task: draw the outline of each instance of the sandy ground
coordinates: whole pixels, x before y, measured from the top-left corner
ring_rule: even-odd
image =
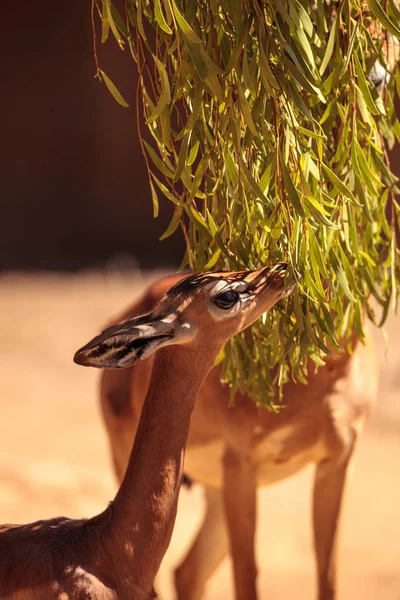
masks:
[[[94,370],[79,368],[71,362],[74,351],[96,333],[109,317],[126,305],[155,274],[123,274],[111,272],[105,274],[88,273],[77,276],[21,275],[2,275],[0,282],[0,522],[21,522],[61,515],[75,517],[90,516],[102,510],[115,491],[107,445],[99,413],[96,394],[98,373]],[[398,393],[400,382],[400,320],[393,317],[388,321],[389,357],[384,359],[385,344],[381,332],[376,335],[382,361],[382,380],[379,400],[359,447],[345,508],[340,558],[340,599],[345,600],[400,600],[400,399]],[[310,522],[311,468],[292,478],[259,493],[258,549],[260,598],[308,600],[315,596],[315,589]],[[191,491],[182,493],[179,514],[172,542],[163,566],[158,589],[163,600],[171,599],[170,571],[184,551],[201,516],[202,506],[201,489],[196,486]],[[229,561],[226,561],[208,585],[207,600],[232,599]]]

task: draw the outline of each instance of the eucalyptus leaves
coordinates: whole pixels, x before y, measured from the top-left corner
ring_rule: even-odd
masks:
[[[393,0],[342,1],[260,0],[128,0],[121,12],[108,0],[97,7],[102,23],[102,41],[106,42],[110,30],[122,49],[129,48],[140,74],[140,93],[151,142],[142,141],[148,167],[155,217],[160,196],[174,203],[175,213],[163,239],[181,227],[188,247],[183,263],[194,269],[251,268],[280,261],[290,261],[300,284],[292,298],[225,348],[223,375],[235,388],[246,389],[258,403],[269,404],[278,383],[281,387],[291,370],[300,381],[305,381],[309,356],[319,366],[329,347],[349,343],[352,330],[362,339],[364,312],[376,323],[383,324],[391,302],[395,307],[398,288],[398,254],[395,232],[400,211],[394,196],[399,190],[389,167],[385,145],[400,139],[400,126],[393,109],[395,86],[400,94],[400,73],[393,74],[381,95],[367,77],[376,68],[391,70],[397,49],[395,37],[400,38],[400,13]],[[109,78],[103,74],[106,84],[120,103],[125,101]]]

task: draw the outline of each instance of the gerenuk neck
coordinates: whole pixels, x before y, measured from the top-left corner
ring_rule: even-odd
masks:
[[[144,405],[126,474],[112,507],[112,516],[110,526],[110,539],[126,565],[120,564],[123,580],[133,582],[137,596],[140,590],[151,590],[154,578],[169,544],[175,520],[179,493],[183,471],[183,462],[190,421],[198,391],[206,375],[212,367],[217,353],[208,351],[196,352],[189,347],[175,345],[157,351],[150,386]]]

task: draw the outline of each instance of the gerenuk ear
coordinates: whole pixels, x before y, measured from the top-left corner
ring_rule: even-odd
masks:
[[[131,366],[139,359],[144,359],[166,343],[171,343],[175,335],[172,326],[162,321],[152,320],[150,314],[145,316],[125,321],[106,329],[87,344],[77,351],[74,356],[74,362],[80,365],[101,368],[117,369]]]

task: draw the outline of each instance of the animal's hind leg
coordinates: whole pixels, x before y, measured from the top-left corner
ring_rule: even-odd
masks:
[[[334,600],[337,596],[337,551],[340,515],[343,501],[343,496],[351,458],[353,450],[335,458],[327,459],[319,463],[316,468],[313,499],[313,509],[314,541],[318,574],[318,600]]]
[[[224,456],[224,500],[230,543],[230,548],[232,556],[235,585],[235,600],[257,600],[257,591],[256,587],[257,571],[255,556],[256,503],[257,475],[256,467],[247,459],[228,448]]]
[[[228,553],[228,543],[224,512],[222,493],[218,488],[205,488],[206,510],[203,522],[195,540],[187,555],[175,572],[175,583],[178,600],[198,600],[202,597],[206,583],[209,578]]]

